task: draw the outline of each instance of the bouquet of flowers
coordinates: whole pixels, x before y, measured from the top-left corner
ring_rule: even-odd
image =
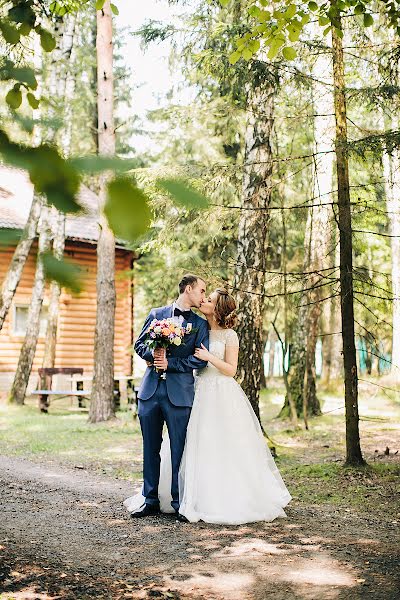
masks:
[[[184,336],[188,334],[192,331],[194,331],[191,323],[189,323],[185,326],[183,326],[178,323],[172,318],[168,318],[160,320],[155,319],[151,322],[147,331],[147,334],[145,342],[149,349],[153,350],[156,348],[164,348],[166,349],[172,346],[179,346],[184,343]]]

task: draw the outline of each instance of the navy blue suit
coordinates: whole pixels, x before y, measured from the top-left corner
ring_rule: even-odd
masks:
[[[158,489],[160,473],[160,453],[163,425],[166,421],[170,440],[172,469],[172,483],[171,487],[172,505],[175,510],[179,509],[178,473],[184,447],[187,427],[194,398],[194,369],[201,369],[207,366],[207,362],[199,360],[193,355],[196,347],[209,346],[208,322],[191,311],[190,316],[183,324],[192,323],[193,331],[184,337],[184,343],[179,346],[171,346],[167,351],[168,366],[165,380],[160,379],[153,366],[147,368],[138,393],[139,403],[138,414],[141,426],[143,439],[143,474],[144,478],[143,493],[146,503],[155,505],[159,504]],[[136,341],[134,348],[138,355],[146,361],[153,362],[153,355],[145,343],[147,329],[153,319],[172,318],[173,305],[152,309],[145,322],[141,333]]]

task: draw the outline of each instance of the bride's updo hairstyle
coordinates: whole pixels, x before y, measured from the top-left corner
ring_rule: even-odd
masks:
[[[237,318],[235,311],[236,307],[236,303],[233,297],[226,290],[218,287],[215,291],[217,294],[217,299],[214,312],[214,316],[217,323],[220,326],[227,329],[234,328],[236,324]]]

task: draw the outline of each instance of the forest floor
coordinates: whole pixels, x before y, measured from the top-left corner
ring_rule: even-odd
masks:
[[[323,393],[323,416],[311,420],[309,430],[293,431],[288,422],[274,419],[282,402],[282,388],[271,386],[262,403],[263,421],[278,451],[277,463],[294,499],[287,508],[287,519],[236,527],[178,523],[173,517],[165,515],[133,521],[125,511],[121,501],[140,487],[141,443],[137,425],[130,412],[120,412],[116,421],[97,425],[87,425],[87,415],[64,406],[51,408],[49,415],[40,415],[33,406],[19,408],[0,405],[0,600],[16,600],[161,598],[190,599],[354,600],[366,597],[376,600],[393,600],[399,598],[399,493],[400,449],[400,406],[398,395],[363,384],[360,397],[362,447],[369,466],[359,470],[343,468],[344,436],[342,401],[335,393]]]

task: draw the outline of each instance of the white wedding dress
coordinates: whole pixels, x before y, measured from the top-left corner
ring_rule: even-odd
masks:
[[[285,517],[284,507],[288,504],[291,498],[264,439],[260,426],[248,399],[234,378],[225,376],[210,364],[199,372],[196,378],[194,403],[187,431],[186,442],[179,473],[180,511],[190,522],[202,521],[219,524],[240,524],[258,521],[271,521],[278,517]],[[159,488],[160,507],[163,512],[174,512],[171,506],[171,468],[169,438],[165,434],[161,450],[161,468]],[[210,330],[210,353],[223,360],[226,346],[239,346],[236,331],[230,330]],[[142,494],[136,494],[123,502],[130,513],[137,510],[145,503]]]

